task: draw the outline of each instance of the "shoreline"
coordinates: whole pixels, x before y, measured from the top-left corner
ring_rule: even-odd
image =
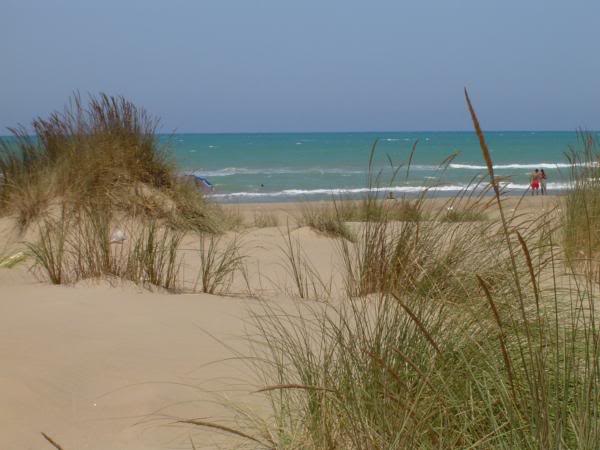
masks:
[[[483,180],[463,186],[449,184],[434,186],[381,186],[349,188],[329,188],[301,189],[293,188],[276,191],[240,191],[227,193],[215,192],[205,194],[206,198],[216,203],[223,204],[248,203],[281,203],[314,201],[353,200],[362,200],[369,196],[383,198],[392,192],[395,198],[416,198],[425,194],[429,198],[449,198],[467,195],[479,195],[488,196],[493,195],[488,182]],[[518,197],[531,195],[530,185],[524,185],[511,183],[505,184],[499,183],[504,197]],[[572,187],[568,182],[550,182],[547,189],[549,193],[545,195],[564,195],[570,191]]]
[[[299,197],[288,197],[264,198],[261,200],[255,198],[244,200],[244,197],[223,200],[221,197],[216,199],[207,194],[206,198],[212,202],[220,206],[265,205],[270,205],[274,206],[283,205],[306,204],[311,204],[315,203],[319,204],[337,202],[348,202],[365,200],[366,196],[333,196],[319,198]],[[536,195],[532,196],[530,192],[504,192],[504,198],[520,198],[555,197],[559,198],[565,196],[570,191],[567,189],[552,192],[545,195]],[[450,200],[461,196],[461,192],[442,192],[438,193],[429,191],[426,196],[426,201],[435,200]],[[403,193],[400,195],[396,195],[395,200],[400,200],[404,198],[410,200],[417,199],[421,193]],[[494,193],[488,192],[482,197],[487,198],[492,198]],[[383,190],[378,197],[379,200],[386,200]]]
[[[227,211],[241,215],[247,223],[252,223],[256,216],[264,215],[272,215],[276,217],[280,226],[284,225],[289,218],[298,218],[302,213],[302,208],[323,207],[334,205],[333,200],[315,200],[297,201],[259,202],[217,203]],[[519,209],[529,212],[538,208],[545,210],[557,206],[563,196],[559,194],[550,194],[542,196],[533,196],[529,195],[523,196],[504,196],[504,206],[510,209],[515,209],[519,204]],[[437,209],[445,206],[456,198],[455,196],[429,198],[424,199],[424,208],[431,210]],[[463,199],[455,199],[458,204],[468,202],[468,197]],[[352,199],[342,199],[335,202],[356,202]],[[485,197],[486,201],[494,201],[493,194]],[[401,199],[389,200],[381,199],[385,201],[396,201]]]
[[[261,379],[241,364],[232,362],[239,354],[250,355],[252,350],[242,331],[266,301],[291,312],[306,300],[299,300],[294,291],[294,281],[284,261],[285,230],[302,212],[303,207],[332,204],[326,201],[223,204],[224,209],[239,214],[249,226],[242,230],[224,233],[224,244],[242,235],[246,272],[236,274],[229,292],[215,295],[199,292],[175,294],[146,289],[125,281],[94,279],[58,287],[35,277],[26,262],[11,269],[0,268],[1,301],[0,328],[5,336],[0,342],[0,357],[7,368],[0,380],[0,395],[6,407],[0,410],[0,422],[10,424],[0,438],[0,448],[46,448],[39,431],[45,432],[66,448],[156,450],[189,445],[190,429],[168,427],[156,410],[174,417],[223,417],[233,420],[231,410],[214,400],[226,395],[230,402],[243,404],[257,412],[268,411],[263,400],[252,393],[264,386]],[[312,269],[328,282],[334,298],[342,298],[345,286],[338,240],[304,226],[290,229],[290,236],[308,258]],[[509,212],[519,203],[521,212],[533,218],[541,211],[555,208],[561,196],[506,196],[505,205]],[[201,265],[197,240],[188,235],[180,244],[187,278],[193,281]],[[231,448],[239,442],[232,437],[195,431],[196,448]],[[442,208],[452,197],[425,198],[424,208]],[[254,219],[262,214],[276,216],[278,224],[257,227]],[[1,218],[0,231],[10,230],[10,218]],[[497,212],[493,205],[485,214],[491,219]],[[350,228],[359,230],[360,224],[351,223]]]

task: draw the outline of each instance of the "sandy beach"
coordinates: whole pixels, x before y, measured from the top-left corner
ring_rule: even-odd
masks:
[[[221,405],[221,401],[244,404],[260,414],[261,398],[250,393],[261,387],[260,382],[242,362],[229,359],[238,355],[249,355],[248,341],[244,339],[249,325],[249,311],[261,304],[255,295],[285,308],[299,301],[293,294],[293,282],[282,261],[283,232],[289,222],[292,232],[322,279],[331,281],[334,291],[341,292],[341,279],[336,240],[304,227],[296,229],[293,223],[303,205],[298,203],[226,205],[228,209],[237,211],[249,225],[257,214],[269,213],[277,216],[279,227],[256,228],[251,225],[236,232],[228,232],[225,239],[241,238],[247,271],[246,277],[237,274],[228,295],[221,296],[196,293],[172,294],[144,289],[129,283],[92,280],[69,286],[54,286],[38,278],[29,268],[29,259],[11,269],[0,268],[0,427],[0,449],[33,449],[50,448],[40,432],[46,433],[65,449],[145,449],[188,448],[191,436],[197,448],[217,448],[220,441],[232,446],[232,440],[216,433],[200,432],[192,427],[174,423],[179,419],[199,418],[222,421],[232,417],[232,411]],[[557,204],[557,197],[524,197],[519,211],[534,217],[537,211],[550,209]],[[188,235],[183,242],[186,277],[191,284],[199,265],[193,249],[195,238]],[[2,234],[12,252],[22,249],[21,239],[12,232],[10,218],[0,219]],[[428,208],[441,208],[447,199],[428,200]],[[519,198],[508,198],[506,208],[514,208]]]
[[[2,1],[0,93],[0,450],[530,450],[600,450],[600,105],[597,19],[600,2],[343,2],[303,1],[101,2]]]

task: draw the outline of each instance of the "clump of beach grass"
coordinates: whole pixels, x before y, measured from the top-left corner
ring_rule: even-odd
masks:
[[[243,266],[244,257],[241,252],[241,245],[237,236],[225,243],[224,237],[220,235],[201,233],[199,236],[199,246],[200,266],[193,290],[211,294],[223,294],[228,293],[235,273],[240,271],[246,280],[244,264]],[[250,284],[246,282],[248,289]]]
[[[428,296],[459,302],[469,297],[465,292],[474,287],[473,270],[483,270],[493,281],[494,289],[503,289],[508,280],[505,273],[497,267],[506,268],[508,254],[502,245],[503,240],[497,231],[497,223],[474,220],[448,220],[448,209],[469,210],[477,219],[490,204],[485,195],[489,189],[481,189],[476,183],[445,202],[439,207],[429,207],[430,193],[426,190],[411,198],[403,197],[393,200],[381,199],[377,174],[372,174],[367,195],[359,204],[364,218],[353,242],[341,242],[339,246],[345,272],[347,295],[355,297],[399,291],[419,291]],[[512,221],[517,222],[518,216]]]
[[[346,288],[348,295],[354,297],[377,293],[418,290],[432,297],[441,297],[448,301],[466,298],[465,291],[473,287],[472,272],[479,269],[489,273],[506,267],[506,252],[500,247],[501,241],[494,229],[495,224],[474,221],[451,223],[435,221],[407,221],[397,222],[386,219],[363,223],[354,242],[340,242],[339,246],[346,275]],[[501,288],[502,280],[507,280],[500,270],[499,276],[494,274],[496,288]]]
[[[348,218],[339,213],[336,202],[332,205],[326,204],[312,204],[306,203],[301,206],[300,215],[296,221],[299,227],[307,226],[318,232],[330,237],[346,239],[352,241],[356,239],[345,221]]]
[[[243,215],[239,209],[240,208],[217,206],[215,204],[215,208],[216,208],[219,215],[218,215],[220,222],[220,231],[238,231],[243,229],[247,227],[247,225]]]
[[[324,300],[331,298],[331,281],[328,283],[324,280],[311,262],[308,256],[303,250],[299,240],[292,235],[292,231],[288,223],[285,231],[280,232],[283,240],[283,245],[278,246],[282,256],[282,266],[293,281],[293,287],[292,294],[301,299]]]
[[[472,222],[483,221],[487,219],[487,217],[484,212],[475,210],[463,209],[455,209],[449,206],[445,213],[440,220],[443,222]]]
[[[207,216],[204,199],[198,189],[192,189],[178,176],[166,146],[159,142],[156,133],[159,121],[145,111],[122,97],[115,97],[101,94],[84,103],[79,95],[73,95],[63,112],[54,112],[47,118],[36,118],[30,128],[20,127],[9,129],[13,137],[0,141],[0,213],[16,215],[19,226],[23,229],[39,218],[57,203],[67,203],[71,208],[88,203],[110,203],[112,207],[126,213],[133,209],[137,215],[140,209],[154,218],[160,218],[177,213],[180,224],[197,229],[210,229],[213,225]],[[158,202],[149,202],[150,196]]]
[[[596,293],[583,286],[557,302],[553,292],[542,292],[535,276],[523,297],[511,305],[509,299],[494,298],[489,292],[487,281],[480,277],[480,289],[470,290],[471,307],[434,301],[416,291],[386,295],[379,299],[352,299],[326,310],[305,308],[298,315],[284,312],[270,306],[256,317],[258,332],[265,336],[265,345],[257,355],[273,365],[257,365],[256,369],[263,377],[263,393],[271,403],[275,417],[270,433],[261,436],[275,438],[274,448],[349,448],[552,448],[553,443],[560,442],[567,448],[593,448],[600,435],[600,424],[597,418],[600,387],[595,365],[600,355],[595,334],[588,331],[597,321],[592,306]],[[574,320],[581,310],[586,310],[586,322]],[[536,301],[545,306],[536,310]]]
[[[365,199],[359,200],[346,200],[336,201],[335,208],[338,216],[345,222],[367,222],[387,220],[392,221],[416,221],[424,218],[424,212],[421,210],[418,198],[413,199],[405,197],[390,199],[382,199],[379,194],[373,191],[368,193]]]
[[[279,226],[279,220],[276,214],[263,211],[259,211],[254,213],[253,223],[254,227],[259,228],[266,228],[275,227]]]
[[[99,205],[88,205],[72,211],[63,206],[57,217],[47,217],[38,227],[38,239],[27,243],[28,249],[34,260],[34,270],[42,277],[54,284],[69,284],[88,279],[107,278],[117,278],[131,281],[140,285],[149,287],[153,286],[176,292],[181,288],[180,276],[182,260],[177,253],[184,233],[160,225],[156,220],[134,220],[125,233],[122,229],[123,239],[117,242],[113,239],[114,227],[114,218],[111,208],[103,208]]]
[[[457,239],[447,231],[454,228],[467,236],[460,243],[472,260],[469,273],[461,274],[461,265],[448,264],[441,280],[451,278],[463,284],[460,303],[449,290],[418,289],[418,283],[390,285],[350,296],[337,304],[298,303],[295,312],[266,301],[254,315],[255,331],[250,333],[255,353],[248,361],[263,382],[258,392],[266,398],[271,408],[271,417],[220,430],[248,439],[259,448],[298,449],[445,448],[497,449],[596,448],[600,438],[600,341],[595,304],[599,295],[598,284],[563,265],[563,248],[555,240],[552,223],[536,219],[537,232],[531,232],[531,222],[514,220],[519,214],[506,215],[489,151],[477,117],[465,90],[466,99],[488,168],[490,187],[499,220],[480,234],[472,234],[473,222],[435,224],[451,243]],[[437,236],[417,222],[410,228],[393,229],[389,222],[366,222],[360,250],[381,256],[386,243],[394,255],[413,259],[422,253],[435,260],[444,253],[431,253],[429,240],[441,244]],[[396,279],[399,265],[387,264],[377,269],[383,279]],[[412,272],[428,261],[417,257],[418,263],[407,262]],[[491,254],[500,262],[488,272]],[[213,422],[201,422],[194,425],[212,428]],[[592,254],[588,238],[584,255]],[[256,336],[262,336],[262,345],[257,344]]]
[[[571,188],[564,197],[562,208],[563,242],[566,254],[570,262],[576,265],[579,260],[589,260],[598,254],[600,247],[600,230],[597,225],[600,220],[600,152],[596,135],[590,132],[578,132],[579,146],[571,148],[567,155],[571,166],[570,175]]]

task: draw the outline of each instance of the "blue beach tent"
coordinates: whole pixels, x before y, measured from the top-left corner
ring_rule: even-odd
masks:
[[[207,194],[213,192],[215,188],[213,184],[205,177],[193,174],[185,175],[182,178],[186,179],[194,183],[194,185],[204,193]]]

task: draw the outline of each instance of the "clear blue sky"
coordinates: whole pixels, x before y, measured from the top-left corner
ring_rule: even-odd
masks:
[[[467,85],[486,129],[600,129],[600,0],[435,0],[390,1],[320,0],[138,0],[0,0],[0,130],[61,107],[72,91],[103,92],[127,96],[162,118],[164,131],[191,132],[397,130],[462,130],[470,128],[461,89]]]

